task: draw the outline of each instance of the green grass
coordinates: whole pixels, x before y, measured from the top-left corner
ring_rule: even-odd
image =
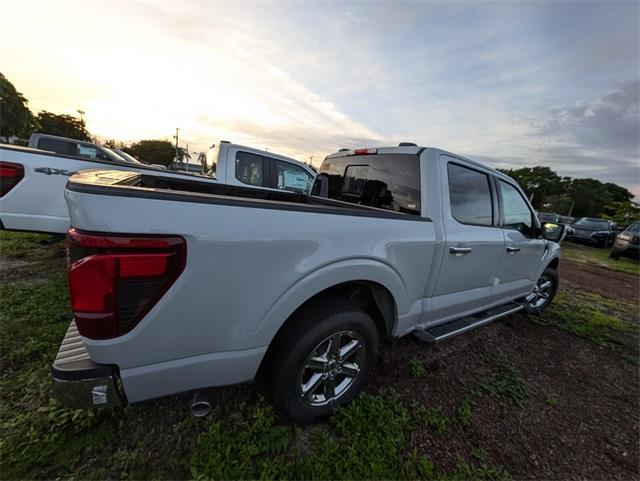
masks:
[[[610,249],[599,248],[575,243],[568,241],[563,241],[561,253],[564,258],[583,262],[608,268],[614,270],[634,274],[640,274],[640,264],[637,260],[621,257],[617,260],[609,258]]]
[[[427,373],[424,363],[420,360],[416,358],[412,358],[409,362],[409,371],[412,377],[416,378],[420,378],[424,377]]]
[[[481,388],[493,398],[516,407],[521,408],[527,405],[529,396],[528,389],[525,381],[515,369],[511,367],[500,367],[494,375],[491,381],[487,383],[481,384]]]
[[[605,299],[593,293],[574,292],[571,297],[561,292],[556,295],[553,302],[543,314],[541,318],[542,322],[556,325],[563,329],[590,340],[602,346],[617,346],[625,344],[629,335],[636,329],[622,318],[633,314],[637,317],[637,308],[624,303]]]
[[[0,231],[0,258],[10,257],[11,258],[22,258],[27,256],[32,253],[34,249],[40,246],[40,242],[50,237],[44,234],[43,234]]]
[[[434,408],[425,406],[419,403],[414,403],[412,406],[412,414],[414,419],[419,423],[427,425],[437,436],[442,437],[449,431],[451,422],[447,416],[445,416],[441,407]]]
[[[468,394],[464,396],[461,404],[457,411],[457,418],[462,426],[470,426],[473,413],[474,402],[474,398],[473,394]]]

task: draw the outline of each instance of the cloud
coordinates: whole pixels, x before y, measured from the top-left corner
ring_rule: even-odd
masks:
[[[605,94],[574,105],[551,110],[549,118],[540,127],[540,135],[551,138],[558,142],[577,145],[581,148],[638,159],[640,150],[640,80],[635,80],[624,84],[618,88]]]

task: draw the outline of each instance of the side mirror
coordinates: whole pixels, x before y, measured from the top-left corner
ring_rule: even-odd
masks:
[[[542,237],[547,240],[555,242],[560,242],[564,236],[565,230],[565,225],[548,222],[544,222],[541,226],[542,233]]]
[[[313,187],[311,191],[311,195],[326,198],[328,197],[329,180],[327,176],[323,174],[317,174]]]

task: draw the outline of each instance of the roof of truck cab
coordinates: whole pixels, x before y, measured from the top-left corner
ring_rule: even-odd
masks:
[[[492,167],[464,156],[447,151],[439,148],[422,146],[392,146],[390,147],[369,147],[369,149],[376,149],[376,154],[409,154],[420,155],[423,151],[428,150],[433,151],[456,158],[460,159],[492,172],[497,176],[514,181],[514,179]],[[354,149],[344,149],[326,156],[324,160],[349,156]]]

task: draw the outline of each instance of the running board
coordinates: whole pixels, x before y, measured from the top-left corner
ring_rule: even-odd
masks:
[[[516,303],[511,303],[473,315],[452,321],[432,327],[414,330],[412,334],[422,342],[435,343],[449,338],[486,324],[524,309],[524,306]]]

